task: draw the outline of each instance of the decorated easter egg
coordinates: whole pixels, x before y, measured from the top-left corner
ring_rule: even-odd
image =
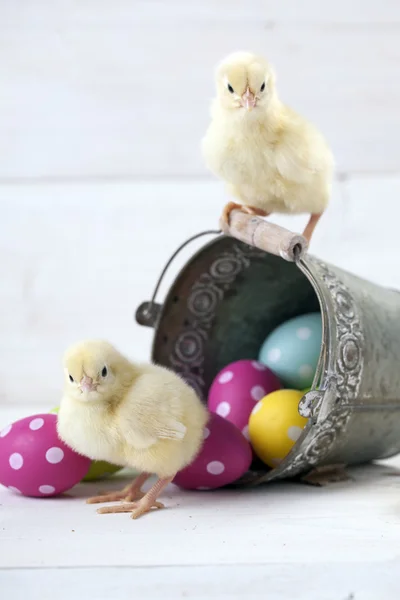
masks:
[[[204,490],[219,488],[234,482],[247,472],[252,461],[252,451],[250,445],[237,427],[217,414],[211,413],[208,423],[204,430],[204,440],[202,448],[197,456],[191,464],[177,474],[174,479],[174,483],[183,488],[189,489]]]
[[[249,420],[249,436],[253,449],[259,458],[270,467],[277,467],[287,455],[301,435],[308,420],[300,415],[298,411],[299,402],[303,396],[302,391],[284,389],[273,392],[265,397],[254,407]]]
[[[99,461],[95,460],[91,462],[91,465],[87,474],[83,479],[84,482],[93,481],[104,479],[112,475],[123,468],[120,466],[114,465],[105,461]]]
[[[210,411],[216,413],[236,425],[247,438],[248,436],[247,427],[250,414],[256,403],[267,394],[281,387],[279,380],[267,366],[255,360],[240,360],[230,364],[220,371],[214,380],[210,388],[208,398],[208,407]]]
[[[106,478],[115,473],[123,468],[123,467],[111,464],[105,461],[92,460],[89,470],[85,476],[82,481],[86,482],[100,480]],[[49,412],[57,415],[59,411],[59,407],[55,407]]]
[[[266,339],[259,353],[259,360],[273,371],[285,387],[298,389],[309,388],[312,384],[320,354],[322,341],[322,322],[320,313],[311,313],[294,318],[278,326]]]
[[[41,497],[55,496],[68,490],[81,481],[88,471],[91,463],[90,459],[77,453],[68,446],[58,437],[56,425],[57,417],[53,414],[38,414],[17,421],[3,429],[0,433],[0,483],[13,491],[18,492],[26,496]]]

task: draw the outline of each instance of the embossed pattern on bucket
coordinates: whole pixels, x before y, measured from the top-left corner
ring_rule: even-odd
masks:
[[[318,366],[312,389],[300,400],[299,411],[310,420],[301,437],[289,454],[276,469],[270,470],[258,462],[238,483],[252,484],[304,474],[317,466],[340,463],[355,464],[389,456],[400,452],[400,302],[400,294],[372,284],[306,254],[291,262],[227,236],[219,236],[195,254],[177,277],[162,306],[157,305],[149,325],[155,327],[152,355],[153,360],[174,370],[185,378],[205,401],[209,386],[220,369],[230,362],[243,358],[257,358],[259,349],[264,339],[276,326],[297,315],[321,310],[323,326],[323,336]]]

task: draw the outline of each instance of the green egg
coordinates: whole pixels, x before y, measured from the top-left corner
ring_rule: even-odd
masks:
[[[105,461],[92,461],[91,465],[88,472],[82,481],[94,481],[106,478],[111,475],[122,469],[122,466],[113,465]]]
[[[92,461],[91,465],[88,472],[82,480],[83,482],[94,481],[107,478],[123,468],[120,466],[114,465],[109,463],[105,461]],[[59,407],[55,407],[48,412],[56,415],[59,411]]]
[[[322,337],[322,320],[319,312],[301,315],[282,323],[269,334],[261,347],[258,360],[268,366],[286,388],[302,390],[312,385],[321,351]]]

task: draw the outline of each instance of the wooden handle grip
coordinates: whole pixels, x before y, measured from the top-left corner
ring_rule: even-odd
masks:
[[[221,219],[220,226],[224,234],[232,236],[243,242],[266,252],[279,256],[288,261],[292,262],[302,257],[307,250],[308,246],[307,240],[301,235],[289,231],[277,225],[264,220],[256,216],[249,215],[239,210],[234,210],[230,213],[229,226],[225,221]]]

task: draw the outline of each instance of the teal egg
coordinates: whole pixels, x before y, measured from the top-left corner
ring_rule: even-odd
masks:
[[[322,321],[320,313],[311,313],[296,317],[283,323],[268,335],[260,350],[259,360],[270,368],[280,380],[284,388],[301,389],[311,387],[321,351],[322,335]]]

